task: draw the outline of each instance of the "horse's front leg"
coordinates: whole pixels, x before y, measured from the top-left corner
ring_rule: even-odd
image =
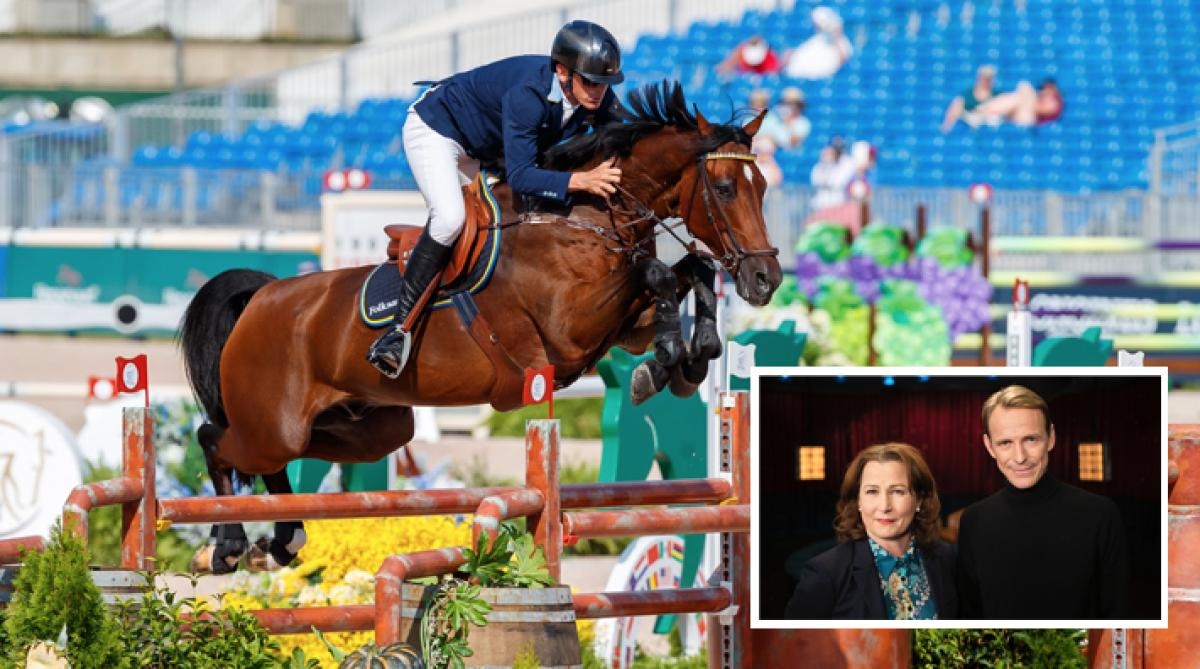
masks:
[[[692,336],[687,352],[686,360],[671,370],[670,383],[671,392],[676,396],[685,397],[692,395],[707,376],[710,361],[719,357],[722,351],[722,345],[716,323],[716,298],[713,289],[716,271],[704,261],[694,255],[689,255],[675,265],[675,271],[680,279],[680,302],[690,287],[695,297],[695,317]]]
[[[630,391],[633,404],[638,405],[666,387],[671,374],[670,370],[678,366],[686,353],[686,347],[682,335],[679,316],[679,305],[677,294],[679,285],[674,271],[664,263],[656,258],[647,258],[639,263],[636,268],[644,285],[653,296],[655,333],[652,340],[654,347],[654,357],[640,364],[633,372]]]
[[[239,522],[212,525],[208,544],[200,548],[193,557],[191,563],[191,571],[199,573],[212,573],[219,574],[233,572],[237,567],[241,557],[247,550],[249,543],[243,527]],[[218,441],[225,431],[215,425],[206,423],[199,428],[197,437],[204,454],[210,478],[213,482],[215,495],[234,495],[232,468],[222,466],[219,462],[216,449]]]
[[[289,565],[306,542],[307,538],[302,522],[298,521],[274,522],[274,535],[269,541],[264,537],[251,546],[247,555],[247,566],[252,571],[273,571]],[[293,491],[287,475],[287,469],[271,474],[262,476],[269,494],[291,494]]]

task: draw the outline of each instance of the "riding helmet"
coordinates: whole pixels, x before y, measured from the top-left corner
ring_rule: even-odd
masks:
[[[589,81],[602,84],[615,85],[624,81],[624,76],[621,70],[621,54],[619,45],[610,32],[595,23],[581,20],[575,20],[568,23],[559,30],[554,40],[551,52],[551,61],[560,63]]]

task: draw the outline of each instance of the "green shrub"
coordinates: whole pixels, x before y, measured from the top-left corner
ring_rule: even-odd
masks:
[[[1086,637],[1086,630],[1020,629],[932,629],[915,631],[913,646],[913,666],[918,669],[937,668],[994,667],[1000,669],[1030,667],[1082,668],[1087,665],[1080,647]]]
[[[554,403],[555,417],[561,421],[562,438],[576,438],[597,439],[601,437],[600,417],[603,398],[571,398],[559,400]],[[490,414],[487,424],[492,436],[503,437],[524,437],[526,420],[546,418],[548,408],[543,404],[535,404],[507,412]]]
[[[124,642],[130,650],[129,657],[135,667],[168,667],[172,669],[207,669],[211,667],[237,667],[241,669],[272,669],[283,663],[287,666],[305,666],[309,663],[304,659],[291,658],[291,664],[279,656],[279,646],[251,613],[235,608],[213,610],[203,599],[193,597],[178,599],[175,594],[160,588],[136,604],[123,604],[117,614],[122,622]]]
[[[85,547],[80,539],[56,524],[44,551],[27,553],[13,583],[14,592],[4,623],[7,638],[8,659],[18,666],[24,666],[24,657],[30,646],[36,642],[56,639],[65,624],[68,636],[67,654],[73,667],[105,669],[128,666],[118,625],[103,605],[100,592],[92,579]]]

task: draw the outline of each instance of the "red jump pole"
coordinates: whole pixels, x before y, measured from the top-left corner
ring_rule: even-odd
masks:
[[[311,633],[313,627],[323,632],[351,632],[372,630],[374,624],[375,606],[370,604],[357,605],[254,610],[250,611],[271,634],[300,634]]]
[[[709,667],[747,669],[753,668],[753,653],[750,623],[749,596],[749,533],[722,533],[721,538],[721,563],[716,575],[719,585],[728,585],[732,591],[733,604],[721,614],[710,617],[709,638]],[[749,401],[747,392],[723,393],[719,398],[720,422],[720,471],[730,476],[734,495],[737,503],[750,507],[749,428]]]
[[[521,488],[509,486],[479,488],[329,493],[311,493],[284,495],[224,496],[197,498],[165,499],[160,502],[162,519],[179,523],[212,523],[411,516],[473,513],[485,498]]]
[[[580,537],[611,537],[636,536],[673,533],[680,534],[694,534],[712,532],[728,532],[745,533],[749,531],[750,509],[748,505],[738,504],[725,506],[578,512],[564,514],[564,527],[569,534]]]
[[[69,495],[63,509],[63,526],[65,530],[73,532],[86,543],[89,525],[88,513],[94,508],[110,505],[130,503],[135,503],[143,497],[143,486],[142,481],[126,476],[120,478],[86,484],[75,487]]]
[[[402,621],[403,599],[403,584],[406,579],[444,574],[452,571],[466,562],[462,548],[454,547],[390,556],[386,558],[376,576],[375,593],[375,637],[378,647],[401,640],[399,633]],[[414,602],[414,608],[419,604]]]
[[[20,560],[23,552],[35,552],[44,550],[44,540],[41,536],[33,535],[31,536],[12,537],[0,540],[0,564],[11,564]]]
[[[559,483],[560,447],[560,421],[555,419],[536,419],[527,421],[526,432],[526,486],[532,491],[536,491],[543,502],[539,509],[529,515],[527,526],[536,543],[543,548],[549,575],[557,583],[561,578],[561,558],[563,542],[563,525],[561,517],[563,503]]]
[[[124,461],[124,476],[140,480],[142,492],[138,499],[124,502],[122,510],[122,567],[129,569],[151,570],[156,560],[157,509],[155,479],[156,454],[153,416],[147,407],[123,409]]]
[[[712,504],[723,502],[733,496],[731,483],[723,479],[678,479],[662,481],[641,481],[575,484],[561,485],[561,504],[563,509],[574,509],[619,506],[658,505],[691,503]]]
[[[488,546],[495,542],[498,536],[501,522],[509,519],[528,516],[541,511],[545,502],[540,491],[520,489],[500,493],[486,498],[481,502],[474,515],[472,531],[472,547],[478,546],[480,534],[488,536]]]
[[[732,603],[730,590],[720,587],[671,589],[640,592],[611,592],[574,594],[573,601],[576,616],[581,619],[630,616],[723,611]]]

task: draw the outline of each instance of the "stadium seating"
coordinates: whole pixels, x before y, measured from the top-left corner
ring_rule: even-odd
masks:
[[[1199,9],[1186,0],[1095,0],[1068,3],[1046,0],[1006,3],[948,3],[939,24],[940,3],[921,0],[882,2],[844,0],[832,2],[797,2],[791,12],[746,11],[739,22],[694,23],[680,36],[643,36],[629,56],[632,85],[669,75],[660,63],[674,61],[689,93],[709,115],[744,111],[751,90],[760,87],[776,92],[791,84],[805,91],[813,133],[800,151],[776,154],[788,181],[805,182],[820,149],[835,135],[874,143],[879,149],[877,182],[892,186],[961,186],[985,180],[1002,189],[1048,189],[1069,192],[1147,187],[1145,164],[1155,128],[1196,119],[1198,110],[1200,71],[1195,45]],[[818,4],[832,5],[844,16],[846,35],[857,44],[855,57],[834,77],[824,81],[795,81],[783,76],[718,76],[713,68],[741,39],[760,33],[778,50],[794,47],[812,33],[808,12]],[[1056,78],[1067,102],[1061,121],[1032,129],[1008,127],[970,129],[961,124],[944,137],[938,129],[947,102],[972,83],[975,69],[986,62],[998,66],[997,91],[1011,90],[1021,79],[1035,83],[1048,76]]]
[[[1156,128],[1196,119],[1200,97],[1199,7],[1188,0],[1106,0],[942,3],[931,0],[835,0],[824,2],[798,0],[791,11],[747,11],[738,21],[695,22],[678,34],[641,36],[627,51],[625,94],[635,86],[676,78],[704,113],[715,120],[747,119],[746,104],[752,89],[799,86],[806,94],[813,133],[799,150],[776,153],[787,182],[804,184],[821,148],[834,136],[869,141],[878,148],[877,184],[901,187],[960,187],[984,180],[998,189],[1051,190],[1070,193],[1147,188],[1146,160]],[[372,172],[372,188],[416,188],[399,136],[411,99],[366,99],[348,111],[313,110],[299,126],[259,120],[234,137],[198,130],[180,147],[139,146],[120,176],[120,204],[150,211],[190,207],[201,213],[223,201],[252,197],[262,186],[262,173],[279,176],[278,208],[317,208],[325,170],[360,167]],[[741,39],[760,33],[779,51],[796,46],[812,33],[809,12],[820,3],[839,10],[857,53],[832,79],[796,82],[785,76],[718,75],[714,68]],[[1036,128],[959,126],[946,135],[938,130],[946,104],[972,82],[976,68],[986,62],[998,67],[997,91],[1011,90],[1020,81],[1056,77],[1067,103],[1060,121]],[[91,161],[78,166],[70,205],[79,209],[96,206],[108,162]]]

